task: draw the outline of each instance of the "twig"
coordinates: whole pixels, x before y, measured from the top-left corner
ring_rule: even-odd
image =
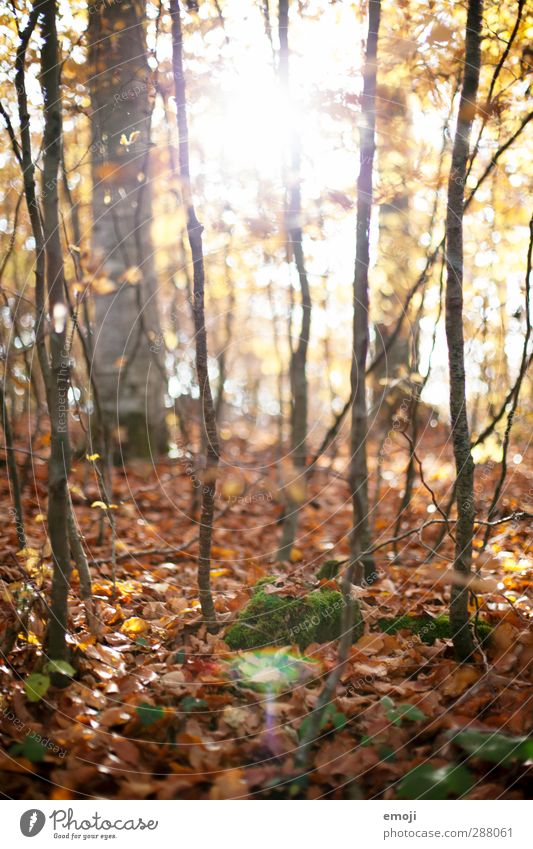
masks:
[[[418,464],[421,483],[430,495],[433,504],[435,508],[443,518],[449,535],[455,541],[454,537],[449,526],[449,519],[445,512],[443,511],[438,503],[434,492],[426,481],[424,477],[422,462],[418,456],[412,439],[405,431],[400,431],[410,446],[413,457]]]
[[[372,554],[379,550],[416,534],[420,534],[428,527],[434,525],[441,525],[456,524],[458,519],[432,519],[415,528],[409,530],[375,545],[363,552],[361,556]],[[493,527],[512,521],[517,521],[533,518],[533,514],[525,511],[517,511],[505,517],[492,521],[478,519],[474,520],[474,524]],[[350,558],[346,558],[338,562],[338,566],[350,561]]]
[[[444,236],[439,243],[427,258],[425,267],[412,288],[408,291],[401,314],[398,319],[394,329],[383,348],[370,364],[365,372],[367,376],[375,370],[394,343],[401,330],[405,318],[406,310],[414,296],[425,281],[439,254],[444,245]],[[464,212],[469,208],[477,192],[497,164],[501,157],[520,135],[528,124],[533,118],[533,112],[529,112],[521,122],[519,126],[509,139],[500,146],[494,155],[475,185],[466,198],[464,204]],[[344,406],[327,432],[311,461],[309,468],[309,474],[311,474],[316,464],[329,445],[337,435],[344,419],[350,408],[353,400],[351,394]],[[473,445],[474,446],[484,441],[494,428],[494,424],[477,438]],[[503,417],[508,398],[499,416]]]
[[[175,547],[170,546],[161,548],[149,549],[129,550],[116,555],[115,560],[117,562],[133,557],[140,558],[145,556],[158,555],[170,555],[188,550],[188,547],[199,541],[200,535],[199,533],[179,546]],[[109,562],[110,557],[103,557],[89,560],[90,565],[101,565]],[[220,512],[214,516],[214,521],[216,521],[226,514],[232,505],[229,502]],[[191,560],[198,560],[198,555],[197,555],[187,553]]]
[[[507,455],[510,441],[513,422],[519,399],[520,390],[527,368],[528,348],[532,330],[530,312],[530,278],[532,265],[533,243],[533,216],[530,221],[530,237],[527,258],[527,264],[525,280],[525,303],[526,325],[521,362],[518,376],[514,386],[514,393],[508,415],[502,447],[502,459],[500,476],[488,512],[488,519],[493,518],[507,474]],[[490,526],[487,526],[482,545],[482,552],[486,547],[490,534]]]

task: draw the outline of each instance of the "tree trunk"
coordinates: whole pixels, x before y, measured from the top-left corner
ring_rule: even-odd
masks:
[[[151,114],[153,95],[145,43],[145,5],[139,0],[118,3],[105,0],[90,9],[88,32],[92,133],[93,221],[92,244],[95,302],[94,366],[103,412],[110,430],[118,437],[121,454],[130,457],[145,457],[166,450],[166,439],[164,396],[165,386],[164,373],[155,341],[159,334],[156,279],[151,234],[152,206],[149,164]]]
[[[48,527],[54,567],[51,595],[51,616],[48,628],[47,645],[49,656],[53,659],[65,659],[67,652],[65,639],[68,613],[68,595],[70,576],[70,553],[68,533],[69,498],[68,489],[68,476],[70,469],[70,449],[68,427],[68,392],[70,377],[70,357],[67,348],[67,311],[62,248],[59,228],[58,185],[62,138],[62,124],[59,73],[59,57],[56,24],[56,0],[41,0],[36,6],[41,16],[41,32],[43,41],[41,51],[41,81],[44,103],[43,166],[42,185],[43,229],[46,258],[46,282],[50,323],[50,345],[49,356],[50,368],[47,385],[51,431],[51,451],[48,470]]]
[[[15,522],[18,544],[20,550],[26,548],[26,539],[24,525],[24,517],[22,505],[20,484],[13,440],[13,435],[4,391],[2,386],[0,386],[0,411],[2,418],[2,423],[5,439],[6,463],[11,497],[13,504],[13,518]]]
[[[464,72],[448,187],[446,230],[446,266],[447,276],[446,299],[446,336],[448,346],[451,426],[456,469],[456,491],[457,517],[454,567],[458,581],[452,586],[450,616],[455,652],[458,660],[465,660],[472,654],[474,647],[468,621],[468,578],[471,568],[471,555],[475,512],[474,501],[474,467],[471,451],[466,401],[463,323],[463,234],[464,190],[469,152],[470,134],[475,112],[480,69],[480,53],[482,0],[469,0],[465,40],[465,57]]]
[[[216,420],[219,426],[221,424],[225,403],[225,384],[227,376],[227,360],[228,352],[232,343],[236,299],[235,292],[235,285],[232,274],[226,261],[229,255],[229,245],[224,252],[224,257],[227,293],[227,301],[224,316],[224,335],[221,343],[221,347],[217,358],[219,370],[217,391],[215,405],[215,410]]]
[[[307,455],[308,386],[306,372],[307,357],[310,335],[312,303],[302,243],[300,176],[300,140],[293,130],[290,140],[290,155],[289,168],[285,162],[284,175],[286,197],[285,206],[285,221],[288,260],[293,259],[297,270],[300,289],[302,316],[299,338],[291,356],[289,371],[291,394],[291,452],[295,475],[295,485],[292,489],[305,491]],[[290,99],[289,68],[288,19],[289,0],[280,0],[278,21],[280,49],[279,62],[279,76],[282,93],[288,103]],[[289,486],[285,507],[282,536],[277,556],[278,560],[288,560],[295,541],[302,499],[292,497]]]
[[[187,216],[187,232],[193,265],[193,308],[196,348],[196,366],[203,420],[203,429],[206,439],[206,458],[202,490],[202,504],[199,537],[199,561],[198,574],[199,596],[204,621],[210,631],[215,631],[217,627],[215,610],[210,585],[211,550],[217,470],[219,459],[219,446],[216,419],[208,372],[208,360],[204,305],[205,276],[202,235],[203,227],[197,219],[192,196],[189,157],[189,143],[185,83],[183,63],[183,44],[179,0],[170,0],[170,12],[172,24],[173,56],[173,71],[179,140],[179,160],[183,199]]]
[[[366,445],[367,437],[367,410],[365,373],[369,336],[369,314],[368,271],[370,256],[369,239],[372,205],[373,162],[375,150],[375,126],[377,59],[377,47],[381,8],[380,0],[369,0],[368,25],[368,34],[363,75],[363,89],[360,122],[360,166],[357,187],[357,218],[355,271],[353,291],[354,297],[353,344],[351,377],[352,399],[351,458],[349,477],[353,509],[353,526],[351,536],[351,556],[354,567],[354,577],[356,584],[371,583],[374,578],[374,564],[372,556],[363,554],[370,548],[370,530],[368,512],[368,478]]]

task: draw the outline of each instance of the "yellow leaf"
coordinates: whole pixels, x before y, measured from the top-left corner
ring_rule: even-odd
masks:
[[[303,556],[303,552],[299,549],[295,547],[294,546],[291,550],[289,558],[291,562],[297,562],[301,560]]]
[[[178,345],[178,336],[173,332],[168,330],[164,332],[164,338],[166,347],[170,350],[174,350]]]
[[[116,286],[114,282],[110,279],[104,275],[96,277],[89,283],[96,294],[103,295],[110,294],[116,290]]]
[[[16,552],[16,556],[20,559],[25,559],[31,557],[39,556],[39,551],[30,547],[26,547]]]
[[[93,508],[97,507],[103,510],[113,509],[117,509],[117,505],[113,504],[108,504],[110,505],[105,504],[105,502],[97,500],[92,503],[91,506]]]
[[[90,635],[86,637],[83,641],[74,641],[75,646],[82,651],[95,644],[96,640],[95,636]]]
[[[150,627],[149,623],[138,617],[131,617],[124,622],[120,630],[131,638],[144,634],[149,631]]]
[[[17,638],[32,645],[41,646],[41,640],[37,636],[37,635],[30,631],[26,633],[20,633]]]
[[[38,565],[41,559],[41,555],[39,551],[29,547],[22,549],[17,552],[17,557],[22,560],[24,560],[24,564],[26,569],[31,576],[35,576],[38,571]]]
[[[140,131],[135,130],[134,132],[133,130],[128,138],[126,134],[122,134],[120,140],[120,145],[128,147],[133,144],[140,135]]]
[[[100,458],[100,454],[98,453],[93,453],[95,454],[87,455],[86,454],[86,459],[91,462],[93,462],[99,459]]]
[[[142,273],[141,269],[137,266],[129,266],[123,274],[121,278],[121,282],[125,282],[133,285],[139,283],[142,279]]]

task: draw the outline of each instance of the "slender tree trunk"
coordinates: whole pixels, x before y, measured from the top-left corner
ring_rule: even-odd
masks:
[[[2,424],[4,432],[6,449],[6,462],[11,493],[19,549],[24,549],[26,545],[26,541],[24,525],[24,518],[22,504],[20,483],[17,464],[14,450],[13,437],[5,395],[3,388],[0,385],[0,410],[2,417]]]
[[[59,328],[66,315],[61,306],[61,300],[64,295],[60,251],[53,233],[55,217],[57,235],[57,210],[52,208],[57,199],[57,179],[54,175],[54,160],[58,165],[61,139],[61,118],[59,97],[57,43],[54,0],[42,0],[34,5],[27,24],[22,33],[16,56],[16,86],[20,124],[21,158],[25,196],[35,244],[36,342],[39,361],[45,387],[52,432],[50,457],[48,469],[49,481],[48,521],[54,568],[52,586],[51,613],[47,636],[47,649],[51,659],[64,659],[67,653],[65,638],[67,623],[68,586],[70,569],[67,530],[66,476],[70,459],[69,454],[67,423],[66,386],[63,375],[53,369],[61,362],[65,336],[53,327],[51,333],[51,351],[55,358],[50,366],[45,339],[45,286],[49,283],[49,295],[58,306],[55,311],[54,321]],[[35,168],[32,156],[29,116],[25,80],[25,60],[28,43],[40,14],[42,14],[42,84],[45,103],[45,128],[44,139],[45,159],[43,176],[44,214],[46,220],[43,225],[36,194]],[[52,238],[48,246],[51,264],[45,263],[45,232]],[[60,377],[65,399],[61,397],[58,381]],[[59,287],[55,282],[55,275],[59,276]],[[58,429],[60,419],[63,431]]]
[[[48,389],[51,430],[51,447],[48,482],[48,528],[54,564],[51,598],[51,616],[47,638],[49,656],[54,659],[64,659],[67,651],[65,640],[67,625],[70,570],[70,554],[68,532],[69,498],[67,485],[70,466],[70,449],[68,427],[68,393],[70,374],[70,358],[67,349],[67,311],[62,248],[60,238],[58,206],[58,185],[61,156],[62,132],[58,45],[56,25],[56,0],[42,0],[36,5],[41,16],[41,32],[43,41],[41,51],[41,83],[44,101],[43,171],[42,182],[43,212],[43,230],[46,258],[46,279],[50,320],[50,368]]]
[[[187,216],[187,231],[193,266],[193,309],[195,329],[197,378],[199,386],[203,425],[206,438],[206,461],[203,479],[199,542],[199,561],[198,574],[199,596],[203,617],[210,631],[214,631],[217,627],[215,611],[210,584],[211,548],[217,471],[219,459],[219,446],[216,419],[208,372],[208,357],[204,305],[205,275],[202,234],[203,227],[197,219],[192,196],[189,157],[189,142],[183,56],[183,40],[179,4],[179,0],[170,0],[170,12],[172,24],[173,56],[173,71],[179,140],[179,158],[183,197]]]
[[[474,647],[468,623],[468,588],[466,584],[471,570],[471,554],[475,513],[474,498],[474,467],[471,450],[466,401],[463,323],[463,235],[464,189],[469,153],[470,134],[475,113],[480,69],[480,53],[482,6],[481,0],[469,0],[466,27],[464,72],[448,187],[446,230],[446,264],[447,276],[446,299],[446,331],[449,365],[451,427],[456,469],[456,490],[457,518],[454,568],[457,574],[457,583],[452,586],[450,616],[455,652],[458,659],[465,660],[472,654]]]
[[[354,566],[354,578],[357,584],[373,582],[374,562],[372,556],[363,554],[370,546],[370,529],[368,511],[368,477],[366,444],[367,438],[367,408],[365,375],[369,336],[369,314],[368,271],[370,256],[369,242],[372,204],[373,164],[375,149],[375,119],[376,101],[377,47],[381,8],[380,0],[369,0],[368,15],[368,34],[363,75],[363,89],[360,122],[360,167],[357,185],[357,221],[354,287],[353,347],[351,376],[352,398],[351,457],[349,477],[353,509],[353,527],[351,535],[351,556]]]
[[[276,381],[278,402],[277,429],[278,433],[277,442],[278,457],[281,458],[283,451],[283,436],[284,432],[283,423],[284,399],[283,386],[284,373],[283,368],[283,360],[281,352],[280,339],[278,328],[275,304],[275,300],[272,282],[270,279],[267,290],[272,318],[272,323],[273,343],[277,365],[277,376]]]
[[[285,225],[288,246],[287,255],[293,258],[297,270],[300,289],[302,317],[299,337],[291,356],[289,371],[291,392],[291,452],[297,483],[295,489],[305,489],[307,454],[308,387],[306,372],[307,357],[310,335],[312,303],[302,243],[300,175],[300,141],[295,131],[291,135],[289,169],[285,163],[284,172],[286,197],[285,216]],[[289,101],[290,92],[289,75],[288,12],[289,0],[280,0],[278,21],[280,49],[279,62],[279,78],[283,95]],[[301,499],[295,499],[288,493],[282,535],[278,552],[278,560],[288,560],[295,541],[301,504]]]
[[[502,446],[502,456],[500,474],[490,505],[487,516],[489,522],[495,518],[498,503],[507,475],[507,456],[510,444],[512,427],[519,401],[522,382],[527,373],[529,354],[529,344],[532,332],[531,313],[531,298],[530,283],[533,255],[533,217],[529,221],[530,236],[527,255],[525,282],[525,303],[524,307],[526,326],[519,372],[514,385],[514,393],[508,415]],[[491,526],[487,524],[484,535],[481,552],[485,550],[490,536]]]
[[[91,146],[93,189],[92,269],[95,276],[95,308],[94,367],[100,391],[100,400],[109,429],[119,439],[121,455],[147,458],[166,449],[166,436],[163,368],[153,341],[160,333],[157,304],[157,285],[151,236],[152,208],[149,161],[151,115],[153,99],[151,75],[147,60],[145,30],[146,21],[145,4],[140,0],[121,2],[103,1],[95,5],[89,17],[88,46],[90,77],[92,140]]]
[[[227,247],[224,255],[227,291],[227,300],[224,319],[224,337],[222,341],[222,346],[217,358],[219,370],[217,394],[215,404],[215,409],[216,421],[220,426],[225,403],[225,389],[224,387],[227,375],[227,354],[232,342],[233,329],[235,309],[235,286],[232,274],[226,261],[229,254],[229,247]]]

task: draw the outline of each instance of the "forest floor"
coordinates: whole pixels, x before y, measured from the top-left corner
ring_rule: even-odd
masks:
[[[457,665],[449,638],[429,644],[407,630],[384,634],[376,628],[377,619],[407,613],[437,616],[448,608],[453,541],[446,535],[437,555],[430,555],[442,526],[433,525],[402,540],[395,557],[390,545],[375,553],[379,580],[361,592],[366,633],[354,644],[304,777],[295,771],[294,756],[327,673],[336,665],[337,643],[311,644],[302,655],[295,646],[264,648],[244,656],[229,650],[223,636],[260,578],[275,574],[279,593],[301,595],[317,584],[316,573],[326,559],[347,557],[351,508],[344,476],[346,460],[324,457],[311,482],[291,563],[272,565],[280,530],[279,483],[271,450],[251,453],[244,438],[224,442],[224,456],[235,465],[221,468],[211,581],[222,630],[213,636],[201,625],[196,586],[197,524],[191,516],[191,495],[196,479],[182,459],[152,465],[135,462],[116,472],[114,502],[116,573],[113,583],[111,534],[95,477],[91,459],[75,462],[70,490],[90,561],[101,632],[91,634],[73,572],[69,637],[75,676],[66,689],[50,687],[40,699],[28,692],[27,677],[41,670],[46,598],[51,578],[50,556],[45,542],[46,462],[35,456],[24,498],[28,540],[26,550],[18,555],[7,482],[2,483],[1,628],[5,632],[28,585],[34,599],[27,629],[1,664],[0,769],[3,792],[10,798],[53,799],[104,798],[414,798],[432,785],[437,795],[473,798],[524,798],[533,760],[526,737],[531,731],[533,635],[530,627],[533,566],[526,553],[530,533],[526,522],[509,522],[494,528],[487,550],[480,555],[483,527],[476,536],[476,562],[484,577],[478,588],[479,616],[494,628],[490,640],[473,664]],[[374,529],[376,542],[392,538],[407,455],[397,445],[387,459]],[[439,447],[447,441],[438,428],[424,438],[424,475],[439,504],[445,504],[454,475],[451,456]],[[532,469],[513,464],[497,516],[532,508]],[[412,504],[402,521],[401,532],[440,516],[417,476]],[[477,468],[476,500],[478,515],[485,516],[501,466],[491,462]],[[47,454],[47,439],[34,447],[35,455]]]

